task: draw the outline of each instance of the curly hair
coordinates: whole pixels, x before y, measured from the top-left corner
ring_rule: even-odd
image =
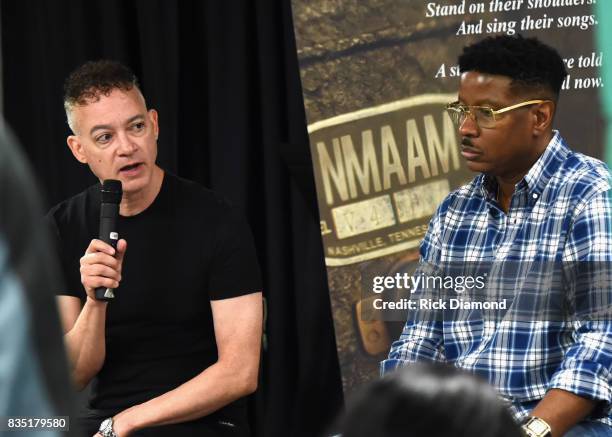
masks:
[[[553,94],[556,100],[559,94],[563,81],[567,74],[562,58],[556,50],[535,38],[525,38],[519,35],[515,36],[502,36],[488,37],[464,48],[462,53],[459,57],[459,67],[461,72],[474,71],[487,74],[507,76],[512,80],[511,85],[520,88],[544,88]]]
[[[128,91],[135,87],[140,89],[137,77],[128,67],[119,62],[111,60],[88,61],[70,73],[64,84],[64,106],[67,116],[67,120],[70,128],[75,131],[71,117],[71,112],[74,106],[86,105],[89,103],[98,101],[102,95],[107,96],[114,90],[117,89],[124,91]]]

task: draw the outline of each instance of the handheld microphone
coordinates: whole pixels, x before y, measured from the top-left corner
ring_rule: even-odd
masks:
[[[101,187],[101,205],[100,214],[99,239],[110,245],[116,250],[119,237],[116,231],[116,225],[119,212],[119,206],[122,196],[122,186],[121,181],[115,180],[105,180]],[[100,287],[95,290],[95,296],[97,300],[108,301],[116,298],[112,289],[104,287]]]

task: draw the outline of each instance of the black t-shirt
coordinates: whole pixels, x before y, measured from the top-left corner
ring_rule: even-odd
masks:
[[[217,194],[194,183],[166,173],[158,196],[146,210],[135,216],[127,217],[120,216],[117,224],[119,236],[127,241],[127,250],[124,258],[121,283],[107,309],[106,328],[106,357],[104,365],[93,382],[89,407],[98,410],[119,410],[150,399],[168,391],[194,377],[218,360],[210,301],[235,297],[261,290],[261,280],[253,242],[248,226],[240,214]],[[58,238],[58,245],[67,287],[56,294],[76,296],[84,302],[87,297],[80,281],[79,262],[91,240],[99,236],[100,186],[96,185],[54,207],[47,216]],[[243,411],[239,402],[224,408],[229,411]]]

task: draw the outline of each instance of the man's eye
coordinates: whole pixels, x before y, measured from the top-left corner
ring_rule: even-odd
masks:
[[[491,108],[474,108],[475,114],[476,112],[477,117],[485,119],[492,119],[493,117],[493,112]]]
[[[145,127],[145,123],[143,122],[139,122],[132,125],[132,129],[135,131],[142,131]]]
[[[108,143],[111,139],[112,138],[111,134],[106,133],[101,135],[96,138],[96,141],[103,144]]]

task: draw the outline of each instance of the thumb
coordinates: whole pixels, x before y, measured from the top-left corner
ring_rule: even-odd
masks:
[[[119,261],[122,261],[127,248],[127,243],[125,239],[120,239],[117,243],[117,252],[116,256]]]

